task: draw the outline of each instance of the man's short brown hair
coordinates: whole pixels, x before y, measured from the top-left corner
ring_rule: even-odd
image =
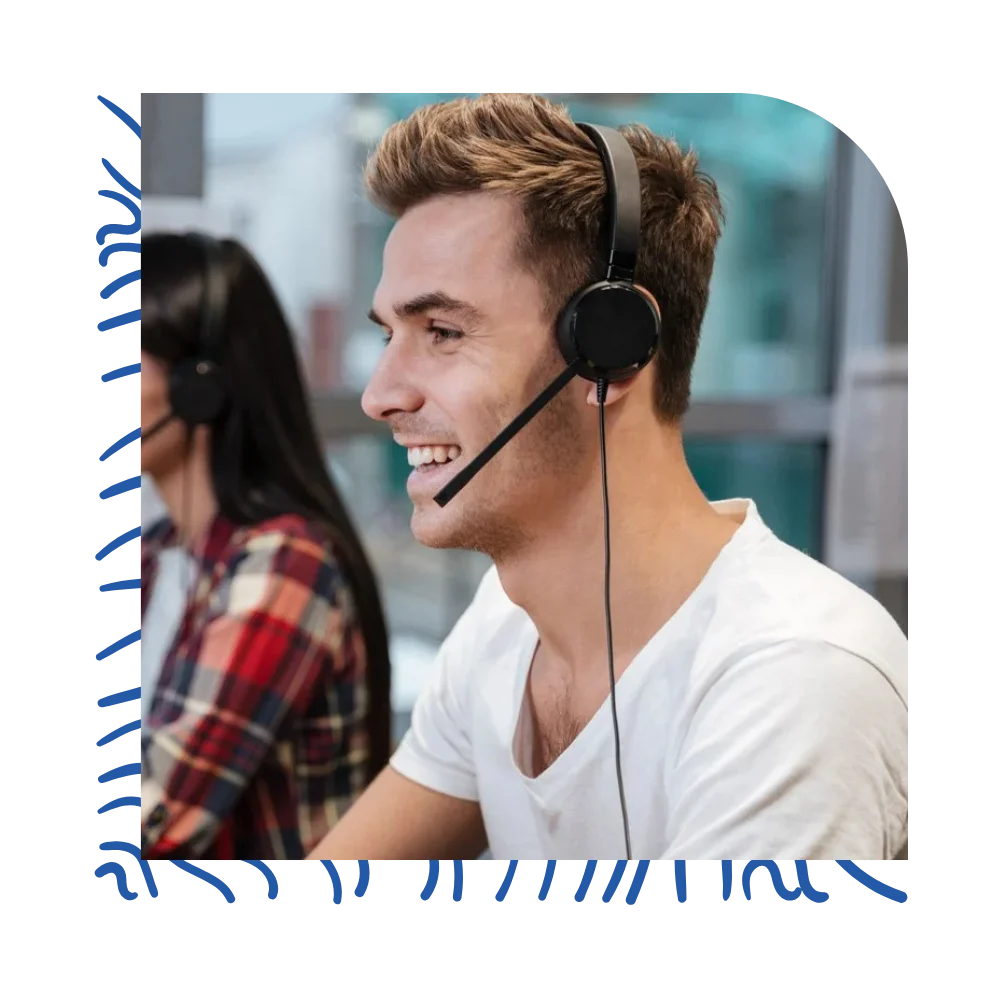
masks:
[[[433,196],[483,191],[511,194],[519,200],[526,224],[517,244],[520,255],[541,283],[553,320],[574,291],[596,277],[599,231],[604,212],[606,181],[599,157],[589,138],[575,126],[566,108],[536,95],[488,94],[424,106],[387,130],[367,163],[365,179],[372,201],[395,218]],[[688,407],[691,378],[723,214],[715,182],[699,170],[697,156],[638,124],[620,129],[636,156],[642,185],[642,233],[635,280],[655,296],[662,312],[663,334],[656,362],[655,405],[662,420],[678,419]]]

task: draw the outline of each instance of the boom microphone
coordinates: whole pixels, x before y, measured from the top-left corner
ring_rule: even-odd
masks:
[[[156,421],[148,431],[142,433],[140,439],[140,444],[150,439],[170,423],[176,417],[175,413],[171,411]]]
[[[434,497],[434,501],[442,508],[481,471],[483,467],[567,385],[580,372],[581,362],[573,361],[569,365],[463,469],[456,474]]]

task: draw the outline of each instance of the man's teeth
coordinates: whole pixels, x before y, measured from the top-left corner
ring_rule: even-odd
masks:
[[[433,463],[442,464],[453,460],[459,456],[461,450],[456,446],[446,446],[436,445],[411,448],[408,449],[408,461],[411,466],[416,467]]]

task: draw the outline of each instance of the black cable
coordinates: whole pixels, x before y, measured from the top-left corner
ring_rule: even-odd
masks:
[[[187,426],[186,433],[184,466],[181,471],[182,477],[182,506],[181,519],[183,527],[178,533],[181,543],[179,554],[179,559],[185,617],[195,601],[202,570],[202,557],[199,553],[197,543],[199,539],[197,533],[192,530],[191,519],[192,507],[191,486],[195,428]],[[203,539],[201,547],[204,553],[207,545],[207,539]],[[190,537],[184,540],[183,533],[186,529]]]
[[[616,702],[616,685],[614,668],[610,590],[610,525],[605,434],[605,402],[607,391],[607,381],[602,379],[597,382],[597,394],[599,413],[599,433],[603,498],[605,558],[604,590],[605,615],[610,688],[610,698],[614,737],[616,772],[625,839],[626,859],[631,860],[631,844],[629,823],[622,775],[620,741]]]

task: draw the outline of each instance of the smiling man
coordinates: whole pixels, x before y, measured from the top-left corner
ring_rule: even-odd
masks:
[[[444,508],[433,497],[563,368],[553,328],[562,305],[595,275],[607,185],[597,150],[564,110],[534,95],[487,95],[423,108],[388,130],[367,166],[368,191],[395,219],[370,317],[385,331],[386,348],[362,400],[366,414],[389,425],[415,468],[408,480],[414,536],[426,546],[478,549],[495,563],[441,650],[406,737],[383,773],[311,855],[324,858],[476,858],[485,847],[504,858],[618,858],[624,856],[605,646],[602,509],[596,387],[576,378]],[[772,535],[750,500],[707,502],[686,465],[681,428],[722,218],[716,186],[677,145],[636,125],[624,130],[642,180],[642,227],[636,279],[657,301],[664,327],[656,359],[636,376],[609,386],[606,402],[615,670],[622,771],[634,856],[648,858],[892,858],[907,842],[906,640],[891,618],[870,596]]]

